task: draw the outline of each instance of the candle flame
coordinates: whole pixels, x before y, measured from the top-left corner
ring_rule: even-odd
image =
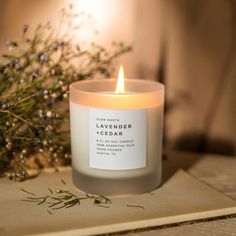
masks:
[[[120,66],[118,78],[117,82],[116,91],[117,94],[123,94],[125,92],[124,79],[124,71],[122,66]]]

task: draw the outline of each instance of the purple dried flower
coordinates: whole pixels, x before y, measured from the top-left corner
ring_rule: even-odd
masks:
[[[23,26],[23,34],[24,34],[28,31],[29,25],[25,24]]]

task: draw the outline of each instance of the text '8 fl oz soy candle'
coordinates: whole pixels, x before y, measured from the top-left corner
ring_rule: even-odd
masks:
[[[105,194],[109,195],[120,194],[134,194],[143,193],[154,189],[161,183],[161,166],[163,122],[164,94],[164,85],[154,81],[128,79],[124,80],[123,71],[121,67],[118,80],[110,79],[90,80],[72,83],[70,86],[70,118],[71,134],[72,156],[72,172],[74,184],[80,189],[86,192],[97,194]]]

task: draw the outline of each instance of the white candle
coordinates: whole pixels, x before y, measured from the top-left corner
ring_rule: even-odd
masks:
[[[76,82],[70,85],[70,112],[72,156],[73,181],[75,185],[83,191],[98,194],[134,194],[146,192],[156,188],[161,183],[161,165],[163,118],[164,96],[164,85],[153,81],[126,79],[125,86],[125,92],[116,91],[116,80],[112,79],[103,79],[101,80],[89,80],[80,82]]]

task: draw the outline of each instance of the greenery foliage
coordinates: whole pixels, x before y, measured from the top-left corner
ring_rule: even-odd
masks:
[[[60,21],[58,28],[54,29],[48,21],[46,24],[39,24],[32,37],[29,38],[28,25],[23,25],[22,35],[21,39],[17,41],[7,41],[6,45],[8,49],[7,53],[0,55],[0,174],[11,172],[10,178],[20,180],[28,176],[27,169],[40,168],[51,166],[65,165],[70,163],[70,141],[68,124],[69,120],[68,105],[68,88],[69,84],[75,81],[98,77],[109,77],[113,72],[113,63],[114,59],[130,50],[130,46],[126,46],[121,43],[113,43],[113,48],[111,53],[105,48],[93,42],[89,43],[89,47],[85,46],[81,43],[73,43],[73,33],[82,29],[83,25],[74,25],[73,19],[84,17],[84,13],[74,14],[72,6],[67,9],[62,9],[59,14]]]

